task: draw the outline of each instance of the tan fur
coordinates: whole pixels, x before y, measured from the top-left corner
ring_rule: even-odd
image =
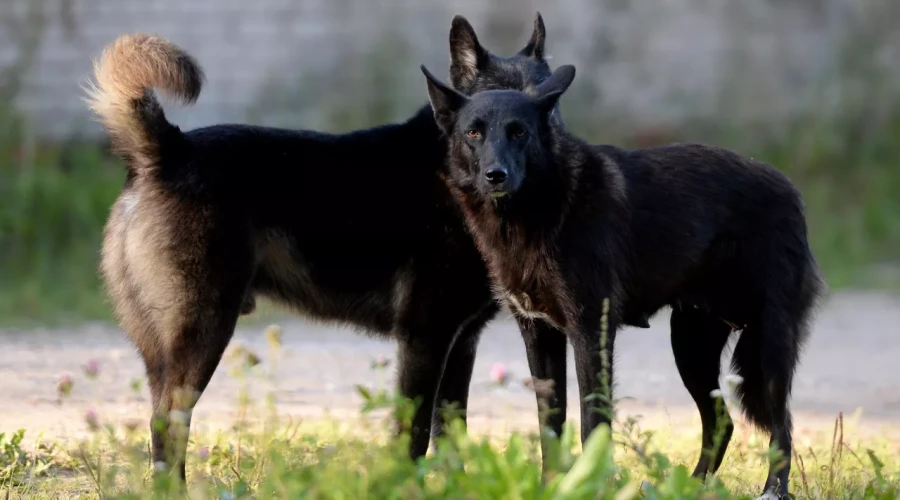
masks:
[[[457,55],[459,59],[457,62],[460,72],[460,77],[467,81],[474,79],[477,74],[477,68],[478,58],[477,54],[473,48],[471,48],[460,51]]]
[[[264,237],[260,238],[257,251],[261,265],[274,276],[279,276],[279,285],[285,288],[285,293],[302,293],[307,299],[304,305],[307,307],[296,307],[300,312],[311,315],[322,310],[323,306],[317,294],[307,292],[315,289],[315,285],[309,273],[309,269],[298,259],[292,249],[292,245],[289,237],[278,231],[269,231]]]
[[[157,88],[166,95],[179,99],[186,104],[194,102],[198,96],[202,85],[203,73],[196,61],[179,47],[162,38],[146,34],[131,34],[121,36],[105,48],[100,58],[94,61],[94,81],[87,86],[87,101],[91,110],[95,112],[111,136],[117,150],[125,154],[135,162],[128,166],[137,170],[152,168],[154,158],[152,154],[155,138],[148,131],[147,120],[165,120],[163,112],[151,89]]]
[[[139,303],[145,307],[145,312],[155,327],[161,342],[170,342],[170,336],[177,332],[177,323],[183,311],[179,311],[184,289],[180,282],[179,278],[172,265],[166,248],[170,238],[168,225],[161,223],[160,207],[147,204],[140,207],[124,232],[124,258],[132,282],[137,285]]]
[[[101,261],[101,270],[107,290],[123,328],[144,353],[154,353],[171,344],[171,336],[179,332],[179,322],[185,315],[185,306],[189,299],[185,295],[189,289],[178,272],[170,250],[174,243],[168,212],[174,208],[165,195],[139,180],[136,187],[123,191],[113,208],[105,229]],[[190,257],[182,254],[181,259]]]
[[[410,266],[406,266],[397,273],[394,278],[393,289],[393,301],[394,319],[395,323],[400,324],[403,315],[408,313],[407,306],[410,302],[410,296],[412,292],[414,281],[414,274]]]

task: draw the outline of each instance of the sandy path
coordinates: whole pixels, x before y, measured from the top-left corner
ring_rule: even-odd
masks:
[[[74,330],[22,331],[0,331],[0,392],[4,402],[0,407],[0,432],[22,427],[55,436],[72,437],[85,431],[83,416],[86,409],[93,406],[104,419],[145,418],[149,410],[146,387],[135,393],[130,388],[130,380],[143,377],[143,368],[134,351],[115,326],[93,325]],[[900,298],[886,295],[855,293],[834,296],[821,310],[796,379],[793,402],[798,428],[825,425],[839,412],[852,413],[858,408],[864,408],[863,426],[874,430],[900,421]],[[393,360],[393,344],[367,338],[343,329],[314,325],[294,318],[280,322],[285,352],[276,372],[277,385],[273,387],[281,414],[316,418],[327,408],[333,416],[352,415],[361,403],[355,389],[356,384],[374,385],[377,378],[369,364],[379,354]],[[693,403],[682,385],[669,350],[667,310],[656,317],[650,330],[629,329],[622,332],[617,343],[616,396],[634,398],[622,408],[671,423],[680,418],[695,420]],[[474,426],[503,419],[514,425],[533,426],[536,418],[533,395],[521,386],[520,380],[528,375],[524,350],[515,325],[505,312],[486,330],[479,349],[472,389],[471,412]],[[194,414],[197,425],[229,422],[234,412],[238,382],[221,365]],[[262,327],[241,326],[235,338],[266,359],[268,349]],[[501,391],[488,387],[488,372],[494,362],[506,363],[514,379],[510,387]],[[62,372],[71,372],[76,383],[71,398],[61,406],[56,405],[56,384]],[[569,414],[577,416],[577,392],[571,360],[569,364]],[[101,376],[88,383],[80,369],[90,358],[100,362]],[[501,401],[502,410],[489,410],[491,402]],[[255,384],[257,395],[268,388],[261,382]],[[383,377],[392,384],[393,365]]]

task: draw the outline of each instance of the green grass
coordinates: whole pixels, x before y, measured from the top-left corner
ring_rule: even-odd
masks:
[[[768,460],[767,437],[740,427],[736,433],[720,473],[704,482],[688,477],[699,452],[699,428],[646,431],[637,418],[616,422],[614,433],[601,426],[587,441],[583,453],[571,422],[560,439],[552,439],[548,470],[541,471],[538,433],[515,432],[507,435],[465,434],[458,419],[450,423],[448,435],[437,442],[429,455],[415,462],[406,457],[407,437],[393,438],[389,430],[395,417],[409,416],[410,404],[377,387],[361,388],[362,409],[358,419],[291,422],[278,416],[271,396],[262,405],[245,397],[256,375],[265,375],[259,356],[235,356],[234,373],[242,382],[237,421],[225,431],[192,434],[188,448],[188,490],[191,498],[424,499],[428,498],[517,499],[696,499],[756,498],[764,479]],[[171,497],[185,486],[171,476],[150,474],[147,432],[142,424],[116,422],[91,413],[84,422],[94,430],[87,439],[50,444],[39,439],[27,445],[22,431],[0,437],[0,498],[101,498],[142,499]],[[842,416],[833,428],[795,439],[796,455],[792,470],[792,492],[796,497],[818,499],[892,499],[900,496],[900,444],[885,437],[851,440],[845,436]]]
[[[124,181],[124,170],[121,164],[105,155],[100,147],[88,145],[77,145],[67,151],[56,147],[41,147],[23,166],[21,152],[8,148],[0,152],[8,161],[0,162],[0,201],[0,288],[0,318],[17,322],[40,322],[45,324],[63,320],[108,318],[109,313],[97,274],[98,259],[103,225],[113,202]]]
[[[430,455],[415,463],[406,457],[403,440],[390,440],[377,430],[343,430],[340,425],[272,425],[265,430],[195,435],[189,450],[188,487],[192,498],[504,498],[595,498],[636,499],[643,485],[644,498],[677,499],[710,498],[756,498],[764,479],[766,450],[758,444],[734,442],[719,474],[704,483],[688,476],[696,458],[699,436],[658,435],[639,456],[625,435],[603,428],[590,437],[583,455],[571,426],[561,441],[566,449],[543,482],[537,436],[518,433],[502,438],[460,435],[440,441]],[[16,467],[14,480],[0,485],[0,493],[7,488],[11,498],[157,498],[173,493],[180,485],[170,477],[153,477],[148,466],[147,443],[141,432],[100,430],[94,438],[81,445],[18,449],[30,461]],[[824,432],[809,448],[799,451],[792,473],[792,493],[799,498],[827,499],[848,498],[896,498],[900,495],[899,456],[895,444],[883,439],[835,446]]]

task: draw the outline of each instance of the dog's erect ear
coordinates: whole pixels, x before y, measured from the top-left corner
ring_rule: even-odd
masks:
[[[543,113],[549,114],[557,103],[561,95],[566,91],[573,81],[575,74],[575,67],[571,64],[558,67],[547,80],[538,86],[538,105]]]
[[[564,65],[559,67],[552,73],[550,77],[539,85],[536,90],[536,95],[541,97],[552,92],[558,92],[562,93],[566,91],[574,79],[576,71],[574,65]]]
[[[540,12],[537,11],[534,22],[533,32],[529,41],[519,54],[525,56],[538,60],[542,60],[544,56],[544,50],[546,35],[545,26]]]
[[[449,134],[455,114],[465,105],[468,100],[466,96],[447,86],[435,78],[427,69],[424,65],[419,66],[426,78],[429,98],[436,121],[439,126],[445,133]]]
[[[490,56],[487,50],[481,46],[471,24],[462,15],[455,15],[452,21],[449,38],[451,59],[450,76],[451,84],[456,88],[462,88],[473,81],[479,70],[483,68],[489,60]]]
[[[561,91],[554,91],[541,96],[537,101],[538,105],[543,115],[548,116],[552,112],[554,107],[557,103],[560,97],[564,93]]]

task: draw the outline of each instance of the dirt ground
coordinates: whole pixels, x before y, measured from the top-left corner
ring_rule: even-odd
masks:
[[[74,330],[0,331],[0,432],[26,428],[33,437],[39,430],[49,437],[72,438],[86,433],[85,412],[92,407],[103,420],[119,422],[134,418],[145,422],[150,411],[146,386],[134,392],[130,381],[143,378],[143,365],[118,328],[111,325],[90,325]],[[850,414],[862,408],[861,430],[896,432],[900,414],[900,297],[869,293],[845,293],[832,297],[821,309],[795,381],[792,405],[798,432],[831,426],[838,412]],[[362,404],[355,385],[393,384],[393,363],[383,375],[372,371],[371,361],[381,354],[393,362],[394,348],[390,342],[374,340],[345,329],[313,324],[291,317],[277,323],[282,327],[283,353],[275,371],[274,383],[259,381],[251,384],[257,396],[273,392],[279,414],[311,420],[327,414],[344,420],[356,414]],[[692,400],[680,382],[671,354],[668,336],[668,310],[655,317],[649,330],[627,329],[619,334],[616,356],[616,397],[629,399],[621,405],[621,413],[643,415],[648,425],[671,426],[682,420],[691,424],[690,432],[699,432],[699,423]],[[523,345],[507,311],[502,313],[486,330],[481,341],[471,391],[470,415],[473,428],[515,427],[527,430],[536,428],[536,407],[533,394],[520,383],[528,374]],[[227,426],[235,415],[239,383],[222,364],[194,413],[195,427]],[[234,339],[263,357],[263,366],[269,366],[268,345],[261,326],[240,326]],[[492,363],[505,363],[511,375],[511,383],[504,389],[491,388],[488,380]],[[70,399],[57,404],[57,384],[62,373],[70,373],[75,383]],[[569,376],[569,415],[577,418],[577,391],[570,351]],[[100,376],[89,382],[81,370],[90,359],[99,362]]]

